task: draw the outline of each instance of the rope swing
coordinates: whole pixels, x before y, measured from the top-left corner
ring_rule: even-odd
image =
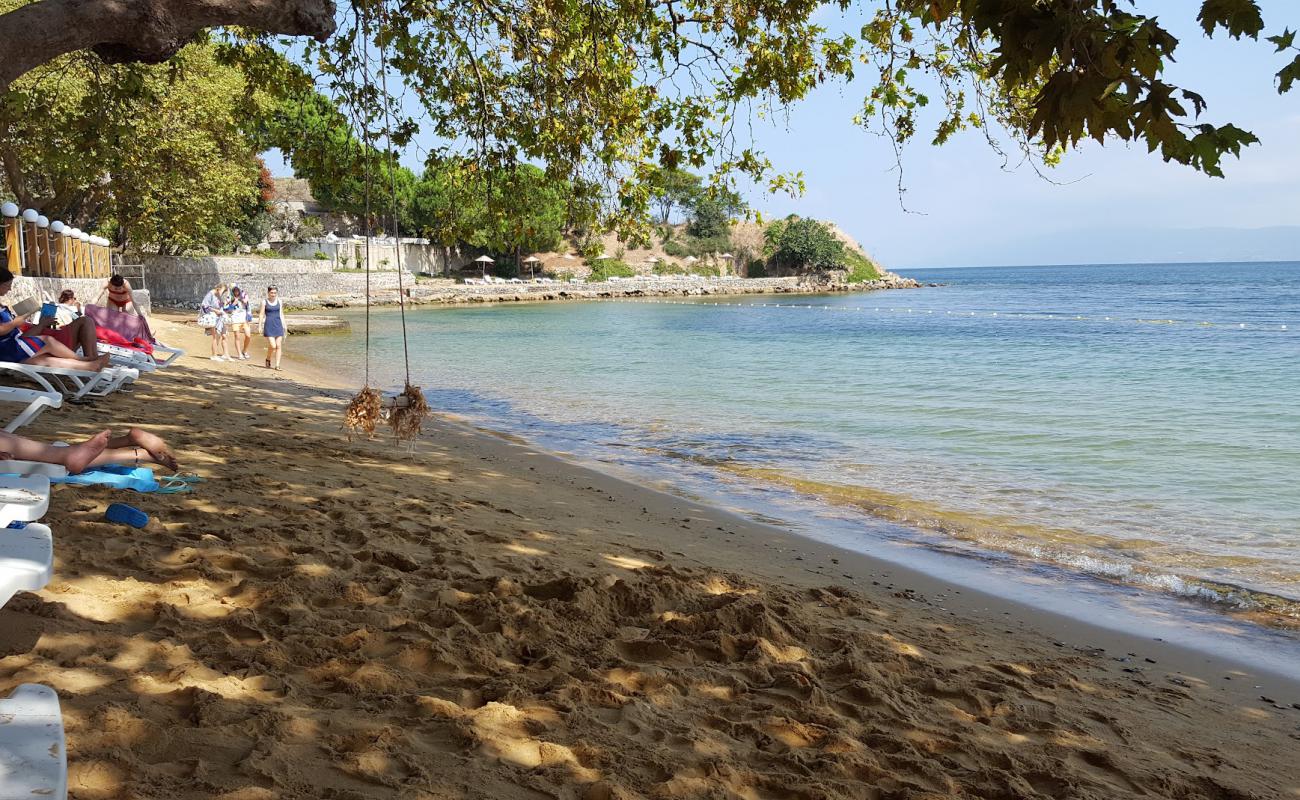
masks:
[[[391,103],[387,82],[387,40],[383,25],[389,21],[386,1],[380,7],[382,16],[379,34],[381,66],[381,86],[384,97],[385,140],[390,178],[390,215],[395,244],[403,346],[405,385],[403,391],[386,403],[379,390],[371,386],[370,354],[371,260],[372,229],[370,219],[373,181],[369,126],[363,122],[363,151],[365,178],[365,384],[346,409],[344,426],[349,430],[349,438],[363,432],[372,439],[379,421],[386,420],[397,440],[410,444],[421,433],[424,420],[430,415],[430,409],[421,389],[411,384],[408,340],[405,313],[405,288],[403,284],[399,200],[397,192],[392,140]],[[368,91],[373,88],[369,70],[369,15],[367,11],[362,13],[362,61],[363,81]]]

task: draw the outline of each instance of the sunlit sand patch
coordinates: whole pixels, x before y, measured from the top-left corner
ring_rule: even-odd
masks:
[[[927,658],[926,654],[914,645],[897,639],[889,634],[884,634],[880,637],[887,642],[895,652],[905,656],[917,658]]]
[[[709,594],[714,595],[736,594],[743,595],[754,595],[758,593],[757,589],[752,587],[744,588],[734,586],[724,578],[715,575],[708,578],[702,585],[702,589]]]
[[[541,549],[516,543],[505,544],[505,549],[522,555],[539,556],[549,555],[549,553]]]
[[[68,761],[68,788],[76,797],[91,800],[102,798],[118,798],[126,796],[123,791],[126,774],[123,769],[109,761],[97,759],[70,759]]]
[[[731,687],[715,684],[693,682],[690,687],[693,692],[702,695],[726,702],[733,700],[735,696],[735,691]]]
[[[643,569],[653,568],[655,565],[650,562],[626,556],[607,554],[602,554],[603,559],[613,565],[625,569],[633,571]]]
[[[311,577],[323,577],[333,572],[333,568],[325,564],[307,563],[300,563],[293,566],[294,572],[300,575]]]
[[[806,660],[809,655],[805,649],[795,646],[782,646],[760,637],[757,642],[757,646],[763,654],[774,661],[781,663],[796,663]]]

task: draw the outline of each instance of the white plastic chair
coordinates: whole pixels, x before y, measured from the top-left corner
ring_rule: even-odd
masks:
[[[54,690],[37,684],[20,684],[8,697],[0,700],[0,799],[19,798],[49,800],[67,800],[67,766],[65,737],[58,697]]]
[[[63,394],[44,381],[44,389],[33,389],[21,387],[0,386],[0,401],[24,404],[24,409],[4,426],[5,431],[12,433],[33,421],[45,408],[60,408],[63,403]]]

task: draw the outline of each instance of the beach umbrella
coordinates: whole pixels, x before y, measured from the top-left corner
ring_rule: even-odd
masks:
[[[486,274],[487,264],[494,263],[493,259],[486,255],[483,255],[473,260],[480,264],[484,279],[486,279]]]
[[[524,259],[523,263],[529,265],[530,274],[530,278],[533,278],[535,265],[541,263],[541,259],[534,255]]]

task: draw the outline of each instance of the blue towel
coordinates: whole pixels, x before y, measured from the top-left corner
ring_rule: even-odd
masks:
[[[146,467],[129,467],[117,465],[105,465],[78,474],[51,478],[51,483],[61,483],[75,485],[98,485],[121,489],[128,489],[144,493],[158,492],[162,487],[157,483],[152,470]]]

